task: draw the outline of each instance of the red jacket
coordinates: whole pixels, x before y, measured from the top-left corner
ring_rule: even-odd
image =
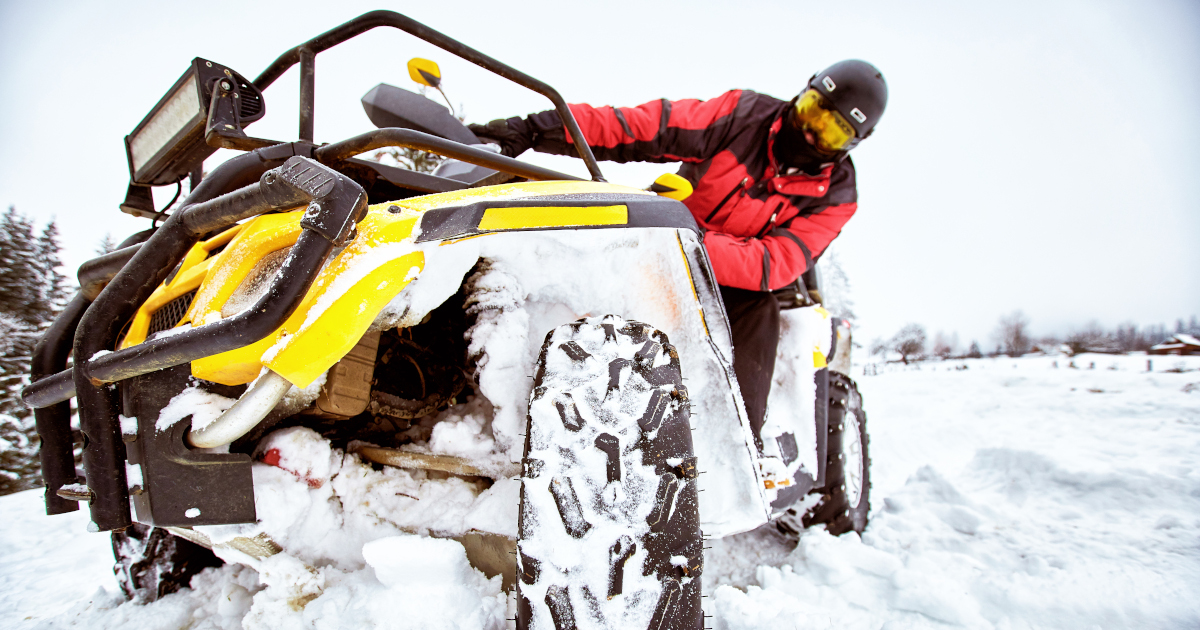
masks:
[[[695,192],[684,202],[706,232],[705,242],[719,284],[749,290],[775,290],[791,284],[815,262],[856,210],[855,168],[848,158],[825,168],[820,175],[780,175],[771,149],[786,102],[747,90],[733,90],[711,100],[652,101],[634,108],[593,107],[582,103],[570,107],[597,159],[615,161],[684,162],[679,174],[691,182]],[[529,119],[540,131],[533,148],[545,152],[575,154],[556,114],[552,111],[533,115]]]

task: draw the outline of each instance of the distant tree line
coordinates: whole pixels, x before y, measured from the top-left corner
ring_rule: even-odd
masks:
[[[984,353],[978,341],[973,340],[965,350],[960,347],[956,333],[946,334],[939,331],[934,335],[931,346],[924,326],[914,323],[905,325],[890,339],[878,338],[871,343],[869,350],[872,356],[898,355],[901,362],[931,358],[947,359],[979,358],[986,356],[1020,356],[1034,350],[1047,352],[1060,350],[1073,354],[1088,352],[1119,353],[1145,351],[1175,334],[1188,334],[1200,336],[1200,320],[1194,315],[1187,320],[1179,318],[1172,329],[1162,324],[1141,327],[1130,322],[1120,324],[1112,329],[1105,329],[1097,322],[1093,321],[1062,336],[1051,335],[1034,338],[1030,332],[1030,320],[1021,310],[1000,317],[991,337],[995,349]]]
[[[0,218],[0,496],[41,485],[38,455],[39,443],[35,429],[33,413],[20,402],[18,394],[28,382],[32,351],[37,341],[63,307],[72,287],[60,272],[58,232],[55,222],[50,220],[39,232],[32,220],[10,207]]]

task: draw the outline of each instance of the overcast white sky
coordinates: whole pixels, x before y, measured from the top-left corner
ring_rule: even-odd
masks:
[[[1029,315],[1036,333],[1060,332],[1087,322],[1171,323],[1200,311],[1200,3],[1183,1],[947,2],[444,2],[372,4],[361,2],[0,2],[0,202],[44,220],[57,217],[71,270],[88,258],[106,232],[119,239],[149,224],[118,211],[128,179],[123,140],[197,55],[230,66],[252,79],[283,51],[369,9],[398,10],[556,87],[568,101],[630,106],[656,98],[708,98],[735,87],[791,98],[817,69],[853,56],[876,63],[888,80],[892,98],[877,133],[853,152],[859,174],[860,210],[834,245],[853,283],[861,337],[888,336],[908,321],[957,334],[964,345],[977,338],[985,347],[999,315],[1021,308]],[[333,142],[372,128],[357,100],[379,81],[410,87],[403,64],[414,55],[441,63],[446,91],[474,123],[548,108],[548,101],[397,31],[379,29],[317,57],[316,140]],[[298,81],[294,69],[265,92],[268,116],[248,129],[252,135],[287,140],[296,138]],[[602,164],[610,180],[645,187],[663,168],[658,165],[621,166]],[[584,174],[578,161],[542,157],[539,162]]]

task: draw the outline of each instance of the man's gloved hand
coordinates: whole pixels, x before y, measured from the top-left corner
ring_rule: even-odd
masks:
[[[534,142],[533,126],[520,117],[506,119],[498,119],[491,121],[485,125],[469,124],[468,129],[483,141],[490,141],[499,144],[503,155],[514,158],[532,147]]]

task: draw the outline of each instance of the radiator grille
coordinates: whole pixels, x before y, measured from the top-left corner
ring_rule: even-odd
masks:
[[[173,300],[156,311],[151,315],[148,336],[175,327],[186,314],[190,305],[196,294],[194,290]]]

